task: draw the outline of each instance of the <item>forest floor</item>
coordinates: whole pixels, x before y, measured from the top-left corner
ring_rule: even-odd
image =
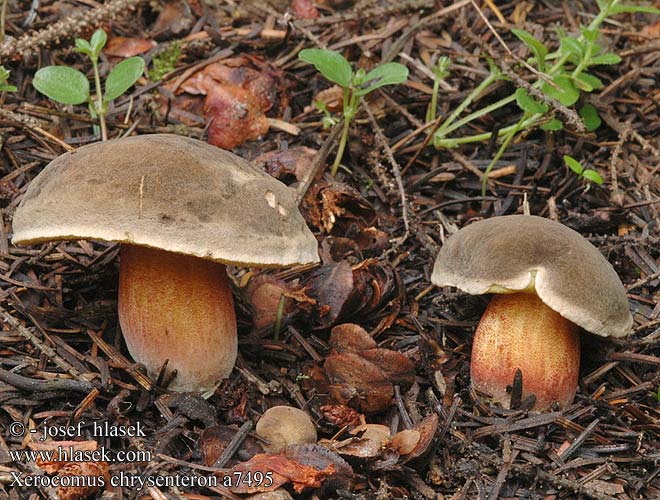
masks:
[[[660,17],[651,13],[611,13],[591,32],[580,31],[618,1],[487,1],[378,0],[166,2],[133,0],[33,2],[7,2],[0,61],[10,73],[0,103],[0,317],[0,499],[64,498],[235,499],[279,487],[278,497],[366,499],[660,499],[660,33]],[[93,77],[89,60],[74,49],[74,37],[88,39],[100,27],[109,39],[98,60],[102,79],[124,57],[143,57],[147,68],[135,85],[110,103],[106,116],[108,138],[157,133],[183,134],[232,150],[299,192],[303,216],[318,240],[322,263],[275,270],[229,268],[235,285],[240,357],[230,377],[211,395],[172,393],[132,362],[117,322],[118,243],[91,241],[63,241],[25,247],[11,244],[13,214],[33,178],[52,160],[67,151],[102,140],[98,124],[85,105],[59,105],[31,85],[37,69],[65,64]],[[473,333],[488,299],[430,284],[434,260],[445,239],[475,220],[524,212],[558,221],[582,234],[609,260],[625,286],[634,320],[631,336],[614,340],[583,334],[579,388],[573,405],[538,413],[519,400],[510,411],[489,403],[471,388],[469,367]],[[343,92],[297,55],[305,47],[338,50],[356,70],[396,61],[410,70],[405,83],[377,88],[360,99],[336,177],[330,174],[340,136]],[[320,442],[292,447],[280,454],[265,452],[252,427],[265,410],[280,404],[304,409],[314,422]],[[70,440],[111,452],[111,460],[36,462],[16,451],[72,446]],[[350,322],[360,326],[376,341],[375,355],[338,353],[330,339],[331,328]],[[140,424],[139,436],[94,438],[91,424],[104,422],[125,429]],[[104,478],[105,487],[68,488],[51,479],[68,475]],[[350,342],[371,342],[357,326],[340,329]],[[532,34],[545,48],[515,36],[515,28]],[[53,429],[52,441],[38,441],[45,429]],[[579,163],[568,168],[566,154]],[[118,450],[134,452],[120,460]]]

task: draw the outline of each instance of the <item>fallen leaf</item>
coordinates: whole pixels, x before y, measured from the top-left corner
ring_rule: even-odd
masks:
[[[407,390],[414,383],[415,375],[415,364],[406,356],[396,351],[382,348],[378,348],[368,350],[360,351],[359,355],[379,367],[383,372],[388,380],[393,384],[402,386],[403,390]]]
[[[117,36],[110,39],[104,49],[104,53],[107,55],[126,58],[136,56],[149,51],[157,45],[156,41],[139,38],[133,38]]]
[[[345,405],[324,405],[320,407],[326,420],[334,425],[338,427],[351,427],[363,424],[365,423],[365,419],[364,415]]]
[[[222,426],[212,426],[204,430],[199,437],[198,446],[202,453],[204,465],[210,467],[214,465],[222,453],[238,431],[236,427]],[[262,448],[258,441],[254,436],[249,434],[242,442],[239,451],[242,457],[251,457],[262,452]],[[233,459],[228,463],[234,464]]]
[[[314,4],[311,0],[291,0],[291,6],[294,16],[298,19],[315,19],[319,17],[319,13]]]
[[[151,32],[153,32],[155,37],[162,38],[166,38],[170,35],[176,35],[188,30],[192,27],[194,21],[190,6],[188,2],[170,1],[165,4],[151,28]]]
[[[343,88],[337,85],[333,85],[332,87],[322,90],[315,95],[312,102],[319,102],[323,104],[329,112],[336,113],[340,112],[343,107]]]
[[[419,441],[412,450],[407,454],[402,455],[403,464],[426,455],[430,450],[438,431],[439,421],[437,413],[431,413],[416,425],[414,426],[413,430],[417,431],[420,437]]]
[[[334,234],[342,236],[357,232],[356,229],[374,226],[377,219],[376,212],[369,202],[364,199],[358,191],[346,184],[332,180],[315,183],[309,190],[303,201],[303,212],[309,224],[328,234]]]
[[[230,488],[232,492],[242,494],[253,493],[265,491],[272,491],[289,482],[291,483],[296,493],[300,493],[307,488],[319,488],[327,477],[332,476],[336,470],[334,464],[330,464],[323,468],[318,468],[301,464],[297,461],[278,454],[257,454],[248,461],[239,463],[231,469],[230,476],[241,474],[245,477],[248,473],[252,474],[255,471],[265,471],[272,472],[272,484],[268,486],[263,485],[249,485],[245,483],[232,485]]]
[[[326,478],[323,485],[326,489],[335,488],[345,488],[349,487],[353,476],[353,469],[349,464],[336,453],[321,445],[317,444],[302,444],[290,446],[284,451],[286,457],[307,466],[313,467],[317,469],[327,469],[330,467],[334,467],[334,473]]]
[[[72,476],[78,478],[85,476],[89,478],[84,486],[59,486],[57,490],[59,500],[82,500],[90,498],[100,491],[103,485],[109,484],[109,467],[107,462],[75,462],[73,463],[68,463],[59,470],[58,477]]]
[[[261,329],[276,322],[280,300],[283,300],[283,316],[297,312],[296,305],[308,305],[307,309],[316,303],[313,299],[307,296],[304,289],[297,285],[273,278],[267,275],[260,275],[255,278],[251,278],[245,290],[246,297],[248,301],[252,306],[254,310],[253,322],[256,329]]]
[[[366,439],[376,443],[379,449],[385,446],[390,440],[390,430],[387,426],[379,424],[364,424],[351,430],[350,434],[361,437],[362,439]]]
[[[393,437],[390,443],[390,447],[394,449],[401,455],[406,455],[412,452],[420,442],[421,436],[419,431],[412,429],[407,429],[399,432]]]
[[[346,302],[353,291],[353,273],[350,265],[345,261],[319,267],[309,276],[308,283],[309,295],[317,301],[318,315],[317,325],[321,328],[325,328],[335,323],[339,318]]]
[[[359,354],[351,353],[329,355],[324,364],[324,369],[329,381],[329,391],[334,400],[340,403],[350,405],[368,413],[378,412],[390,407],[393,395],[393,387],[379,367],[363,358]]]
[[[333,353],[351,352],[356,353],[367,350],[377,348],[377,344],[369,334],[363,328],[358,325],[350,323],[344,323],[333,328],[329,339],[329,344]]]
[[[642,28],[640,33],[644,36],[651,38],[660,38],[660,21],[649,25]]]
[[[317,154],[316,150],[303,146],[299,146],[280,151],[274,151],[263,154],[254,159],[254,163],[271,175],[286,184],[290,184],[295,181],[303,181],[307,176],[310,171],[313,161]]]

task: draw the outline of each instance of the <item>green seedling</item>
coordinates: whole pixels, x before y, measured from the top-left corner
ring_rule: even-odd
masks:
[[[153,57],[152,62],[152,69],[149,73],[149,79],[153,82],[157,82],[163,79],[165,75],[173,71],[174,71],[176,63],[182,53],[182,51],[180,43],[173,42],[164,50]]]
[[[10,71],[4,68],[4,66],[0,65],[0,91],[5,92],[3,91],[14,92],[18,89],[15,86],[8,83],[8,79],[10,75]]]
[[[434,76],[434,83],[431,100],[426,115],[426,122],[433,122],[436,118],[438,97],[440,84],[449,74],[449,69],[451,62],[449,58],[443,56],[438,59],[432,69]]]
[[[53,100],[64,104],[75,105],[87,102],[91,116],[99,119],[102,139],[107,140],[107,129],[105,119],[109,103],[120,96],[133,85],[143,73],[145,64],[143,59],[139,57],[132,57],[122,61],[112,68],[105,81],[105,92],[102,90],[98,64],[100,54],[107,41],[106,33],[100,29],[95,31],[90,40],[75,39],[76,51],[85,54],[91,60],[95,87],[95,96],[90,95],[90,82],[86,75],[79,70],[66,66],[48,66],[37,71],[33,80],[33,86],[41,93]]]
[[[596,66],[617,64],[622,60],[617,54],[605,51],[598,41],[601,34],[600,27],[607,18],[620,13],[660,13],[660,9],[647,6],[621,5],[620,0],[598,0],[599,13],[588,26],[581,27],[579,36],[570,36],[562,32],[559,33],[559,47],[551,53],[544,43],[525,30],[513,29],[512,33],[526,45],[531,53],[527,63],[534,68],[536,79],[530,84],[535,93],[540,93],[559,102],[566,107],[572,108],[579,104],[582,95],[603,88],[603,82],[589,70]],[[522,112],[517,122],[500,128],[496,137],[502,141],[499,149],[487,168],[483,177],[482,191],[485,195],[488,174],[517,134],[539,128],[549,131],[562,130],[563,124],[553,113],[547,103],[542,102],[523,88],[518,88],[514,93],[458,119],[465,109],[493,84],[506,77],[490,62],[490,73],[477,87],[437,129],[433,137],[433,144],[437,149],[455,147],[464,144],[491,140],[494,133],[490,132],[469,136],[455,137],[451,136],[458,129],[480,118],[515,102]],[[600,126],[601,120],[595,108],[590,103],[576,108],[586,131],[594,131]]]
[[[345,148],[348,136],[348,131],[352,120],[357,113],[360,102],[360,98],[381,87],[405,82],[408,76],[408,69],[401,64],[391,62],[380,65],[366,73],[362,68],[354,72],[349,62],[339,53],[335,51],[322,49],[304,49],[299,54],[299,59],[303,61],[314,65],[317,70],[327,79],[339,85],[343,90],[343,127],[336,158],[331,169],[331,175],[335,176],[340,164]]]
[[[584,179],[589,182],[593,182],[599,185],[603,185],[603,179],[597,171],[590,169],[585,168],[581,163],[574,158],[568,155],[564,155],[563,158],[566,165],[575,173],[580,177]]]
[[[325,103],[321,101],[315,101],[314,104],[316,108],[324,114],[322,120],[322,124],[324,131],[332,127],[338,123],[338,120],[334,117],[332,115],[328,109]]]

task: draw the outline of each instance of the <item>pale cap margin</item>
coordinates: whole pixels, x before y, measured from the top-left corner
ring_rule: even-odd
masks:
[[[591,333],[602,336],[623,337],[631,331],[633,321],[630,311],[625,289],[614,269],[595,247],[577,232],[555,221],[535,216],[513,215],[490,218],[471,224],[450,237],[441,249],[436,259],[431,279],[435,285],[455,287],[473,295],[521,291],[534,287],[537,294],[546,305],[564,317]]]

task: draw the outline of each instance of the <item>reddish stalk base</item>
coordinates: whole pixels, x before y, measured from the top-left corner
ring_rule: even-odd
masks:
[[[224,265],[199,258],[133,245],[122,245],[121,252],[119,290],[119,320],[129,352],[137,362],[144,364],[151,376],[156,377],[166,359],[169,371],[176,369],[178,373],[169,388],[178,391],[203,391],[209,389],[228,376],[234,366],[237,354],[236,322],[232,296]]]
[[[533,393],[536,397],[535,410],[547,410],[555,400],[563,409],[572,403],[577,387],[579,372],[580,348],[578,327],[545,305],[535,293],[516,293],[512,294],[494,295],[477,328],[473,344],[471,366],[472,385],[477,391],[490,395],[493,401],[509,408],[511,395],[505,389],[512,384],[517,367],[521,370],[523,377],[523,399]]]

